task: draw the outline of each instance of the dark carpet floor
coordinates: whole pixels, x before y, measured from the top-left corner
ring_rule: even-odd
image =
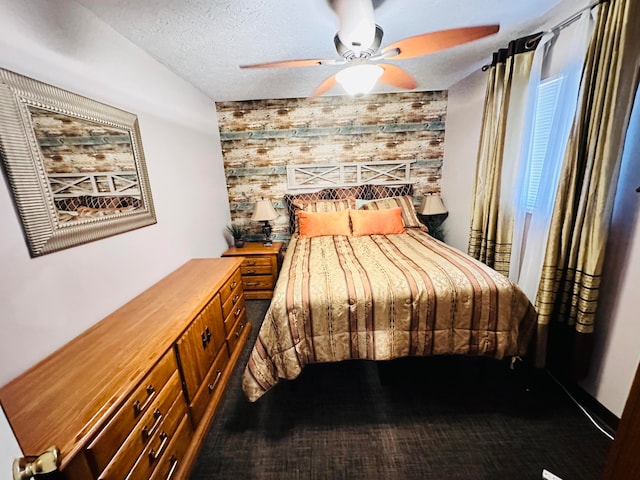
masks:
[[[557,384],[544,374],[510,370],[508,362],[462,357],[411,358],[385,362],[356,361],[308,366],[297,380],[280,384],[255,403],[248,403],[241,389],[241,375],[269,301],[247,301],[247,310],[253,329],[194,466],[190,479],[517,479],[540,479],[544,468],[565,480],[600,479],[612,442],[594,427]]]

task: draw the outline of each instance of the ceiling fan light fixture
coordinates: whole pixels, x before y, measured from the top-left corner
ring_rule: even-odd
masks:
[[[349,67],[337,73],[335,77],[336,81],[343,87],[348,94],[353,95],[362,95],[370,92],[385,70],[378,65],[370,64],[362,64]]]

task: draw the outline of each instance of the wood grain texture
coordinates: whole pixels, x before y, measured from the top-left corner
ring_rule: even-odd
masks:
[[[216,103],[232,221],[244,222],[249,229],[249,240],[261,239],[261,224],[251,221],[255,200],[262,198],[270,199],[280,216],[271,222],[274,239],[286,241],[290,238],[288,212],[281,203],[286,189],[286,166],[294,164],[331,164],[337,162],[362,162],[396,160],[413,160],[414,194],[418,203],[425,193],[440,192],[440,181],[444,150],[447,91],[431,92],[411,92],[368,95],[360,97],[335,96],[318,98],[313,100],[299,98]]]
[[[191,260],[114,312],[35,366],[0,389],[0,402],[24,454],[36,456],[52,444],[61,449],[63,468],[115,412],[158,360],[164,355],[218,290],[227,282],[230,272],[238,270],[244,258],[231,258]]]
[[[273,242],[273,246],[264,246],[262,242],[246,242],[244,247],[240,248],[232,247],[223,253],[223,257],[243,255],[244,261],[240,270],[242,277],[242,284],[244,292],[244,298],[249,299],[268,299],[272,297],[274,287],[278,277],[278,259],[283,246],[283,242]],[[223,305],[223,315],[225,319],[225,328],[228,328],[228,318]]]

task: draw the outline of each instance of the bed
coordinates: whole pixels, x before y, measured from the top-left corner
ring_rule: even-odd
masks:
[[[355,359],[386,360],[409,356],[460,355],[486,356],[498,359],[525,354],[536,324],[535,310],[523,292],[505,277],[462,252],[431,237],[416,217],[408,194],[368,202],[356,209],[353,198],[314,200],[299,204],[292,226],[294,232],[286,251],[274,294],[243,374],[242,387],[249,401],[256,401],[282,379],[295,379],[307,364]],[[308,235],[307,216],[325,214],[326,225]],[[381,223],[372,217],[358,218],[362,210],[389,217]],[[347,213],[348,228],[338,217]]]

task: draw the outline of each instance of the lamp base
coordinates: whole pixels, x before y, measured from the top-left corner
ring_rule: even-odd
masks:
[[[265,239],[263,243],[264,246],[272,246],[273,244],[271,238],[271,234],[272,230],[269,221],[263,221],[263,225],[262,230],[265,237]]]

